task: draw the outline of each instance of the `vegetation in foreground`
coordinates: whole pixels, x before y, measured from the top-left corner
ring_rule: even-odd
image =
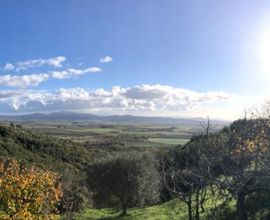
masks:
[[[122,208],[122,215],[127,215],[127,208],[148,206],[152,204],[156,204],[159,200],[160,186],[161,181],[157,166],[157,162],[154,157],[147,154],[123,154],[123,153],[99,162],[88,167],[87,170],[87,181],[90,189],[93,193],[93,202],[96,207],[107,207]]]
[[[174,199],[167,202],[148,207],[134,208],[130,209],[127,215],[121,215],[122,211],[117,209],[107,208],[99,209],[89,208],[83,211],[80,220],[107,220],[111,219],[128,220],[138,220],[142,219],[157,220],[177,220],[181,219],[185,220],[188,219],[188,213],[184,203],[176,199]],[[206,206],[207,212],[203,213],[201,217],[203,219],[214,219],[207,215],[211,210],[212,205],[209,201]],[[228,209],[225,211],[228,213],[232,213],[235,211],[234,208],[235,203],[233,201],[227,205]],[[227,218],[223,218],[224,220]]]
[[[58,219],[59,215],[58,207],[59,207],[62,194],[61,184],[58,182],[59,177],[57,174],[39,169],[34,166],[29,169],[20,166],[16,160],[8,160],[7,161],[0,163],[0,219],[25,219],[29,220],[46,219]]]
[[[270,173],[270,127],[269,104],[264,116],[252,114],[252,118],[246,118],[235,121],[231,125],[216,132],[212,132],[214,127],[209,119],[203,123],[204,133],[194,135],[188,143],[172,148],[155,148],[151,149],[135,148],[127,148],[123,146],[113,146],[99,149],[90,147],[89,145],[51,137],[25,129],[20,126],[4,125],[0,126],[0,151],[4,157],[15,157],[24,166],[20,166],[14,174],[14,181],[8,182],[9,178],[7,166],[2,169],[1,178],[1,190],[4,192],[8,185],[15,184],[17,190],[21,185],[18,181],[18,175],[24,175],[24,167],[30,167],[34,160],[39,168],[52,169],[62,175],[57,182],[61,188],[60,204],[50,210],[60,209],[63,219],[110,219],[114,218],[123,219],[185,219],[194,220],[207,219],[211,220],[236,219],[241,220],[270,219],[270,187],[269,183]],[[24,204],[26,198],[13,198],[11,194],[7,193],[7,207],[2,197],[0,201],[1,214],[7,219],[13,219],[20,212],[18,207],[20,203]],[[42,201],[40,206],[44,207],[46,203]],[[36,201],[29,203],[35,206]],[[48,220],[53,217],[43,217]],[[54,214],[54,210],[47,213]],[[30,190],[34,187],[30,185]]]

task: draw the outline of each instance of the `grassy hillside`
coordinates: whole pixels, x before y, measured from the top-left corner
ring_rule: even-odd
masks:
[[[120,216],[121,212],[114,209],[86,209],[82,214],[80,220],[108,220],[112,219],[123,220],[184,220],[188,219],[188,215],[186,207],[186,204],[177,199],[175,199],[165,203],[143,208],[138,208],[130,209],[127,216]],[[209,211],[213,208],[210,200],[206,204],[206,212],[201,213],[201,219],[215,219],[217,218],[209,215]],[[232,213],[235,211],[234,208],[235,202],[233,201],[227,204],[226,209],[222,210],[220,208],[220,214],[227,213]],[[232,220],[235,218],[233,214],[229,214]],[[224,219],[220,216],[219,220],[223,220]],[[222,202],[220,200],[219,206]]]
[[[83,211],[80,219],[83,220],[114,220],[112,219],[119,220],[187,220],[188,216],[186,204],[177,199],[173,199],[173,200],[160,204],[148,207],[141,208],[137,208],[129,209],[127,216],[120,216],[121,212],[114,209],[90,209],[90,208]],[[237,220],[236,211],[236,201],[232,200],[225,203],[221,200],[218,201],[214,209],[211,199],[205,203],[205,212],[200,212],[200,219],[205,220],[226,220],[228,219],[233,220]],[[247,201],[247,205],[250,209],[249,214],[249,220],[265,220],[270,219],[269,200],[268,194],[265,198],[255,201],[251,197]]]
[[[39,166],[44,167],[47,169],[57,171],[61,170],[65,167],[73,168],[77,170],[82,170],[88,165],[97,161],[111,154],[116,154],[120,151],[139,151],[144,150],[144,148],[136,147],[127,147],[111,142],[101,142],[103,143],[94,145],[89,143],[74,141],[68,138],[63,138],[59,137],[56,130],[49,128],[55,135],[44,134],[43,130],[40,131],[36,128],[26,128],[23,126],[4,123],[0,123],[0,157],[6,158],[9,157],[15,158],[25,165],[35,163]],[[97,128],[98,132],[100,132]]]

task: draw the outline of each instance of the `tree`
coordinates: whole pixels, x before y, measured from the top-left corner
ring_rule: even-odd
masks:
[[[217,125],[214,125],[212,124],[209,116],[207,116],[206,121],[207,122],[201,121],[200,120],[200,124],[203,129],[203,131],[204,131],[207,138],[208,138],[211,131],[217,127]]]
[[[78,220],[84,210],[84,208],[89,201],[88,202],[89,194],[89,193],[86,187],[85,176],[80,173],[75,171],[72,169],[65,169],[65,170],[61,172],[61,180],[60,178],[63,194],[61,198],[61,208],[64,212],[65,214],[66,220],[69,220],[74,219],[74,213],[76,212],[75,220],[76,219]]]
[[[263,118],[255,118],[251,119],[244,119],[236,121],[230,126],[230,139],[228,144],[227,155],[228,160],[224,160],[222,164],[222,178],[217,178],[215,181],[220,188],[225,189],[233,196],[237,199],[236,207],[239,220],[247,220],[248,218],[246,206],[246,199],[249,195],[263,191],[270,190],[268,182],[270,178],[269,160],[270,158],[270,123],[269,119]]]
[[[262,111],[252,111],[252,117],[248,120],[246,113],[244,119],[238,120],[231,124],[230,127],[222,130],[228,135],[228,140],[218,148],[208,147],[211,145],[205,144],[201,145],[214,150],[214,154],[209,154],[209,150],[205,149],[206,150],[199,152],[201,164],[209,164],[208,169],[209,175],[206,175],[208,184],[206,185],[215,185],[218,190],[219,188],[219,194],[225,198],[228,198],[228,192],[232,198],[236,198],[236,212],[239,220],[247,220],[248,216],[246,205],[246,198],[251,195],[263,191],[270,190],[268,182],[269,181],[270,169],[270,120],[265,116],[267,115],[265,109]],[[206,170],[203,165],[198,166]],[[204,171],[200,169],[199,173],[204,173]]]
[[[61,186],[58,182],[59,177],[57,174],[37,168],[33,165],[29,170],[24,167],[20,166],[18,162],[14,160],[8,160],[10,161],[0,163],[0,218],[13,220],[18,219],[34,220],[39,219],[57,219],[59,201],[62,194]]]
[[[175,155],[173,162],[168,164],[165,170],[168,178],[164,178],[171,192],[188,205],[189,220],[193,219],[192,203],[195,202],[195,219],[199,220],[198,204],[205,199],[202,197],[201,201],[197,199],[200,192],[207,187],[213,189],[217,192],[219,198],[222,198],[225,204],[228,199],[236,199],[236,213],[239,220],[247,220],[249,215],[246,205],[247,199],[255,196],[270,190],[270,186],[269,182],[270,176],[270,119],[269,115],[270,111],[270,104],[263,112],[253,111],[250,119],[245,118],[234,122],[229,128],[227,127],[216,133],[210,133],[212,125],[209,120],[202,124],[206,134],[196,135]]]
[[[92,165],[88,168],[87,172],[89,188],[93,191],[93,200],[96,207],[113,207],[115,208],[122,207],[122,215],[127,215],[127,208],[138,206],[150,205],[158,202],[160,189],[160,176],[157,167],[157,162],[154,157],[147,154],[135,154],[126,154],[121,154],[104,160],[98,163]]]
[[[214,185],[219,191],[220,196],[224,198],[236,198],[236,213],[239,220],[248,220],[248,214],[246,204],[247,197],[262,191],[270,190],[268,182],[270,173],[269,163],[270,155],[270,122],[268,118],[254,117],[255,113],[252,118],[248,119],[246,117],[231,124],[229,128],[223,129],[223,131],[228,135],[228,139],[218,148],[213,148],[206,144],[201,145],[203,146],[209,146],[206,148],[214,150],[212,154],[207,150],[199,152],[201,164],[209,164],[208,169],[209,175],[206,175],[208,185]],[[203,174],[206,170],[203,165],[198,166],[204,169],[198,172]]]
[[[209,116],[205,122],[200,122],[203,132],[197,135],[194,135],[186,145],[178,147],[173,152],[173,159],[165,161],[163,168],[164,179],[164,184],[171,193],[173,195],[179,199],[187,205],[189,220],[200,219],[200,210],[205,213],[204,203],[208,200],[207,195],[209,193],[207,188],[213,185],[212,178],[218,176],[220,172],[219,164],[222,159],[222,153],[218,157],[217,152],[221,152],[221,150],[226,144],[228,140],[228,134],[223,130],[216,132],[212,131],[218,126],[212,124]],[[213,200],[215,191],[212,189],[212,200]]]
[[[200,219],[200,212],[205,212],[204,203],[209,199],[207,196],[207,187],[211,187],[213,184],[212,180],[220,175],[220,169],[219,165],[223,158],[221,155],[216,154],[226,145],[228,138],[227,134],[222,131],[210,134],[208,129],[206,134],[195,135],[191,139],[184,147],[177,147],[178,149],[173,151],[173,159],[169,160],[165,160],[163,168],[164,180],[165,185],[172,195],[179,199],[187,205],[188,215],[189,220]],[[213,198],[214,191],[211,196]]]

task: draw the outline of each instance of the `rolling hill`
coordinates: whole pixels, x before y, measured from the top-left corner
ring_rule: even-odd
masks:
[[[81,113],[67,112],[63,111],[61,112],[57,112],[48,114],[44,114],[38,113],[25,115],[11,116],[0,116],[0,120],[7,121],[45,121],[43,120],[52,121],[93,121],[97,122],[126,123],[140,123],[161,124],[198,124],[199,120],[200,121],[206,120],[203,118],[181,118],[159,117],[148,117],[128,115],[120,115],[104,116],[100,116],[92,114],[85,113]],[[231,122],[219,120],[212,120],[214,124],[223,125],[227,125]]]

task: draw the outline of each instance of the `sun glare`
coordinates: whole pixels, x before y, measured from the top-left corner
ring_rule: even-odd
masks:
[[[259,54],[261,69],[264,75],[269,76],[270,76],[270,29],[267,29],[262,36],[262,38],[260,44],[260,48]]]

